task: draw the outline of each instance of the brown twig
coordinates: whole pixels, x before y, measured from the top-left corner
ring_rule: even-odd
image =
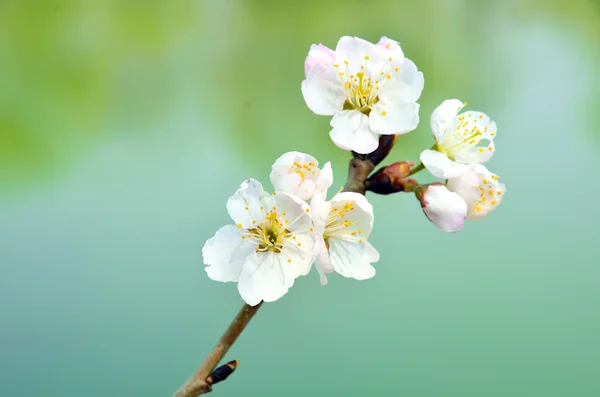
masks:
[[[172,397],[195,397],[202,394],[209,393],[212,389],[211,385],[205,380],[212,372],[223,358],[227,352],[235,342],[259,309],[263,302],[260,302],[257,306],[252,306],[245,304],[222,336],[217,344],[205,359],[199,368],[180,388]]]
[[[212,386],[206,379],[214,370],[251,320],[262,304],[262,302],[255,306],[244,305],[223,335],[213,350],[211,351],[197,371],[187,380],[172,397],[195,397],[212,391]],[[378,149],[372,153],[365,155],[353,153],[353,158],[349,164],[349,175],[344,190],[351,192],[356,192],[365,195],[365,182],[377,164],[383,161],[395,144],[397,137],[392,135],[384,135],[380,137]]]
[[[348,178],[344,188],[345,191],[360,193],[364,195],[366,191],[365,182],[376,166],[386,158],[394,146],[397,140],[397,135],[381,135],[379,139],[379,146],[374,152],[364,155],[353,152],[353,158],[349,164]]]

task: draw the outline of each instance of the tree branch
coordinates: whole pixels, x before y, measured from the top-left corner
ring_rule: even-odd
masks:
[[[199,368],[180,388],[172,397],[196,397],[202,394],[209,393],[212,389],[211,385],[205,380],[214,370],[237,339],[261,306],[263,302],[255,306],[244,305],[222,336],[217,344],[207,356],[202,364]]]
[[[223,335],[215,347],[207,357],[199,368],[180,388],[172,397],[195,397],[212,391],[212,385],[207,381],[207,377],[212,373],[256,313],[263,302],[255,306],[244,305]],[[351,192],[356,192],[364,195],[366,191],[365,182],[376,166],[385,159],[395,144],[397,136],[393,135],[381,135],[378,149],[371,153],[366,155],[353,152],[353,158],[349,164],[349,175],[344,190]]]
[[[394,146],[397,140],[397,135],[381,135],[379,139],[379,147],[373,152],[366,155],[353,152],[353,158],[349,164],[348,178],[344,188],[345,191],[360,193],[364,195],[366,191],[365,182],[375,167],[385,159]]]

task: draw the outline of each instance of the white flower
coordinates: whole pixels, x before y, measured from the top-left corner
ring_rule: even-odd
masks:
[[[424,191],[418,193],[423,211],[430,221],[437,227],[444,232],[453,233],[459,231],[464,225],[468,210],[467,204],[463,198],[458,194],[450,191],[445,186],[440,183],[436,183],[426,187]]]
[[[416,102],[420,96],[424,85],[423,75],[417,69],[414,63],[405,57],[398,43],[385,37],[376,45],[359,38],[345,36],[340,39],[334,52],[323,45],[312,46],[305,63],[306,78],[302,83],[303,96],[309,108],[318,115],[333,115],[330,136],[338,147],[364,154],[373,152],[378,146],[379,134],[403,134],[415,129],[419,120],[419,106]]]
[[[311,202],[311,209],[317,233],[320,237],[316,245],[316,253],[315,266],[320,275],[321,285],[328,284],[325,274],[335,271],[345,277],[362,280],[375,276],[375,268],[370,264],[379,260],[379,252],[367,241],[373,226],[373,207],[363,195],[351,192],[342,192],[333,197],[330,201],[326,201],[326,191],[315,196]]]
[[[436,140],[436,150],[424,150],[420,156],[422,162],[432,175],[445,179],[454,178],[462,174],[466,169],[465,164],[471,164],[484,163],[492,157],[494,150],[493,140],[497,132],[496,124],[484,113],[473,111],[466,112],[459,115],[458,112],[466,105],[457,99],[445,100],[431,115],[431,128]]]
[[[459,177],[450,179],[446,182],[449,190],[458,193],[466,202],[468,206],[468,215],[467,219],[473,220],[483,218],[500,204],[506,191],[505,185],[499,182],[499,177],[491,172],[484,166],[480,164],[468,165],[466,171]]]
[[[310,200],[316,193],[324,191],[332,184],[333,180],[331,165],[328,161],[321,171],[318,167],[318,161],[310,155],[298,152],[287,152],[274,162],[270,176],[271,181],[276,191],[282,191],[290,194],[294,194],[304,200]]]
[[[313,261],[314,246],[316,238],[308,204],[297,197],[282,192],[271,195],[264,192],[260,183],[252,178],[242,183],[240,189],[227,201],[227,211],[236,224],[222,227],[203,247],[203,256],[207,274],[213,280],[227,282],[238,282],[238,290],[244,301],[253,306],[263,301],[270,302],[281,298],[294,283],[294,279],[308,273]]]

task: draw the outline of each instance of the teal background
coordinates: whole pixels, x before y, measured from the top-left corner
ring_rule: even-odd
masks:
[[[332,160],[337,187],[345,181],[348,156],[328,139],[329,118],[314,115],[306,108],[300,90],[304,59],[311,43],[321,42],[333,48],[341,35],[356,35],[376,42],[383,34],[397,40],[425,75],[420,128],[401,138],[388,161],[413,160],[431,143],[429,113],[444,99],[457,97],[491,116],[499,125],[496,156],[487,164],[508,187],[502,206],[483,221],[469,222],[458,235],[443,234],[425,219],[415,199],[407,195],[371,196],[377,221],[370,241],[382,252],[375,279],[359,282],[332,276],[328,287],[320,287],[316,272],[300,279],[283,299],[264,306],[226,358],[242,360],[238,372],[214,389],[217,396],[600,396],[600,240],[598,232],[600,187],[595,178],[600,168],[599,113],[600,3],[586,0],[422,1],[126,1],[6,1],[0,1],[0,396],[169,396],[195,370],[242,304],[235,285],[212,282],[203,271],[201,247],[228,218],[224,203],[246,177],[255,177],[267,185],[271,163],[290,149],[311,153],[323,163]]]

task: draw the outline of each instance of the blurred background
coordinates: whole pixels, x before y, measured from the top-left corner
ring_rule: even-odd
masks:
[[[264,306],[226,358],[242,360],[237,373],[215,389],[215,396],[600,396],[600,239],[598,230],[600,185],[593,181],[600,166],[600,78],[600,2],[591,0],[285,1],[266,0],[126,1],[2,1],[0,7],[0,396],[169,396],[197,368],[242,304],[235,285],[211,282],[203,271],[201,248],[220,226],[230,222],[224,204],[244,178],[255,177],[267,185],[272,162],[287,150],[310,152],[323,163],[331,159],[338,187],[345,181],[348,154],[336,148],[328,137],[330,118],[311,114],[300,93],[304,59],[312,42],[334,47],[341,35],[354,35],[376,42],[383,35],[396,39],[425,76],[419,129],[401,137],[388,162],[417,159],[420,150],[431,145],[429,114],[443,99],[458,98],[489,114],[498,123],[497,154],[487,165],[508,187],[502,206],[483,221],[471,222],[458,235],[443,234],[425,219],[414,196],[369,196],[375,207],[376,225],[370,241],[382,252],[375,279],[359,282],[332,275],[328,287],[320,287],[316,272],[300,279],[283,299]]]

